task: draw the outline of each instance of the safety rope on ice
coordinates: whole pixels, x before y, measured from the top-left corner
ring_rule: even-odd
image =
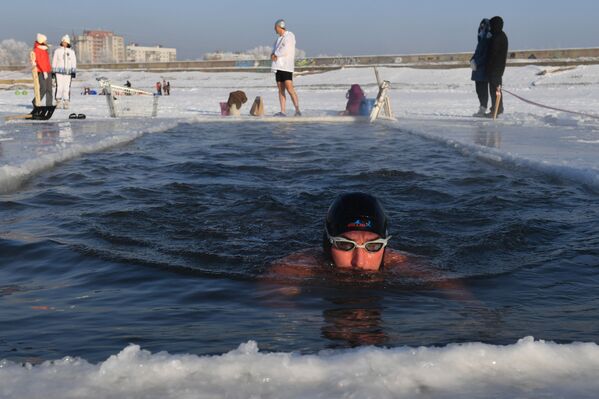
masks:
[[[545,105],[529,100],[518,95],[502,87],[502,91],[503,91],[522,101],[532,105],[534,105],[539,107],[557,111],[567,113],[578,115],[599,120],[599,116],[580,112],[568,110],[563,109]]]

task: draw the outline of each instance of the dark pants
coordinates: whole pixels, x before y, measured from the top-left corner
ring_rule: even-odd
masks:
[[[489,83],[485,81],[476,81],[475,84],[476,88],[476,92],[478,96],[479,102],[481,107],[487,108],[488,104],[489,90]]]
[[[502,77],[491,77],[489,81],[489,91],[491,96],[492,104],[491,112],[494,112],[496,104],[496,97],[497,88],[502,85]],[[498,111],[498,114],[502,114],[504,112],[503,101],[503,95],[500,89],[501,94]]]
[[[52,106],[53,104],[52,84],[52,80],[51,73],[47,73],[47,78],[44,78],[43,73],[38,73],[40,88],[40,102],[45,96],[46,100],[46,106]]]

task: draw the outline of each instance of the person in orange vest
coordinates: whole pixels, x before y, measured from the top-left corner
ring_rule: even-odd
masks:
[[[46,106],[53,106],[52,83],[51,71],[52,71],[46,36],[40,33],[38,33],[31,56],[32,66],[36,67],[40,88],[40,100],[46,97]]]

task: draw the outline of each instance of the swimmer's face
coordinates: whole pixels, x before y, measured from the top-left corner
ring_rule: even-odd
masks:
[[[350,251],[343,251],[333,247],[331,249],[331,255],[333,263],[338,267],[343,268],[356,268],[366,270],[378,270],[383,261],[384,249],[382,249],[376,252],[370,252],[363,248],[357,248],[357,247]],[[358,244],[363,244],[368,241],[372,241],[381,237],[375,233],[364,231],[351,231],[343,234],[341,236],[350,240],[354,241]]]

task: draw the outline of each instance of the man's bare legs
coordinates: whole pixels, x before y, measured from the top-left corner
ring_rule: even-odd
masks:
[[[301,114],[300,110],[298,97],[292,81],[288,80],[283,83],[285,83],[285,87],[287,91],[289,93],[295,108],[296,115]]]
[[[296,115],[301,115],[298,97],[295,89],[292,80],[287,80],[284,82],[276,82],[279,90],[279,99],[281,108],[281,112],[285,114],[286,112],[286,92],[289,93],[296,111]]]
[[[277,82],[277,84],[279,92],[279,99],[281,111],[281,113],[285,114],[286,112],[286,91],[285,86],[286,86],[284,82]]]

